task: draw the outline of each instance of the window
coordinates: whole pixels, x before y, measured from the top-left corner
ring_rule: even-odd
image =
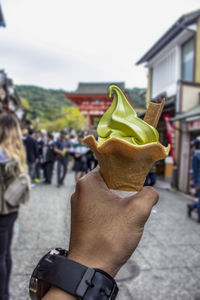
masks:
[[[185,43],[182,47],[182,80],[187,81],[193,81],[194,77],[194,39],[191,39]]]

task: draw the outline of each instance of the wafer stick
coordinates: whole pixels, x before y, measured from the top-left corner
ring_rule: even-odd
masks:
[[[159,104],[151,102],[150,102],[145,115],[144,120],[147,123],[155,128],[156,128],[162,112],[164,107],[165,102],[165,98],[163,98],[161,103]]]

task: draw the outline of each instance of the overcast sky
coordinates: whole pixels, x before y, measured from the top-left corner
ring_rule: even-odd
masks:
[[[171,0],[165,1],[157,0],[38,0],[0,0],[2,7],[7,28],[0,27],[0,69],[4,68],[9,76],[13,79],[15,84],[30,84],[50,88],[61,88],[67,90],[75,90],[79,82],[124,81],[127,87],[146,87],[146,69],[142,66],[135,66],[136,62],[181,15],[200,8],[200,0]]]

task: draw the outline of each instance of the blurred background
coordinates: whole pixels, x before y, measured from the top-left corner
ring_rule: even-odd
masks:
[[[158,189],[160,196],[160,203],[153,211],[138,249],[117,276],[120,289],[119,299],[194,300],[200,299],[200,209],[199,190],[194,179],[194,167],[199,169],[197,176],[200,182],[200,165],[193,165],[193,156],[199,151],[200,139],[200,4],[199,0],[140,1],[124,0],[94,1],[90,0],[80,1],[59,0],[55,1],[23,0],[14,1],[2,0],[0,4],[0,113],[6,111],[17,116],[21,126],[24,142],[30,134],[37,145],[37,153],[33,172],[31,173],[32,189],[29,204],[20,208],[19,216],[14,225],[13,246],[12,245],[13,270],[11,276],[11,299],[20,300],[28,299],[28,282],[32,271],[37,261],[44,252],[56,246],[68,247],[70,217],[69,200],[77,178],[95,167],[97,163],[92,153],[82,145],[81,139],[90,132],[96,136],[96,130],[99,120],[110,105],[112,100],[108,96],[109,85],[116,84],[121,88],[140,118],[144,118],[149,102],[158,103],[165,97],[165,105],[157,128],[162,145],[171,145],[170,155],[164,160],[157,162],[150,171],[145,183]],[[45,186],[43,179],[48,182],[45,172],[47,150],[55,153],[55,158],[50,168],[50,184]],[[63,152],[66,159],[62,166],[64,171],[59,171],[58,149]],[[59,172],[63,173],[63,180],[59,181]],[[82,159],[80,167],[80,156],[86,156]],[[60,146],[60,138],[64,144]]]

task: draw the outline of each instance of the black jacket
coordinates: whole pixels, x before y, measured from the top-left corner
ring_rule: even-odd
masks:
[[[28,136],[23,140],[25,147],[26,151],[27,161],[28,163],[32,163],[35,162],[35,161],[38,157],[38,147],[37,142],[33,137],[29,136]]]

